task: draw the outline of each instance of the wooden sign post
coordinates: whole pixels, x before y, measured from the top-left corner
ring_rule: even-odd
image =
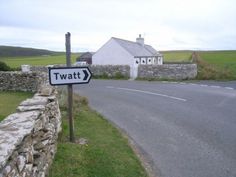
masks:
[[[71,142],[75,142],[74,129],[73,111],[73,86],[72,84],[68,84],[67,88],[68,92],[68,116],[69,122],[70,136],[70,140]],[[66,44],[65,42],[66,48],[66,59],[67,67],[71,67],[71,47],[70,36],[71,36],[69,32],[65,35]]]
[[[89,83],[92,76],[92,74],[89,68],[87,67],[72,67],[71,64],[71,48],[70,37],[70,33],[68,32],[65,36],[66,55],[66,59],[67,67],[53,67],[49,68],[49,82],[52,86],[59,85],[69,85],[67,86],[68,92],[68,118],[69,122],[70,140],[71,142],[75,142],[74,130],[73,109],[73,84],[87,84]]]

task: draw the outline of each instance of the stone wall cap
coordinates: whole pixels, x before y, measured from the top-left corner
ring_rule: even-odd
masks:
[[[39,91],[39,95],[42,96],[50,96],[52,94],[53,90],[53,88],[48,86],[46,87],[42,87]]]
[[[37,110],[41,110],[41,111],[45,110],[45,106],[43,105],[33,105],[31,106],[18,106],[17,109],[18,112],[31,111]]]
[[[48,101],[47,97],[44,97],[36,95],[37,96],[32,97],[34,98],[24,100],[24,101],[20,103],[20,106],[29,106],[42,105],[46,105]]]
[[[11,155],[14,150],[15,150],[16,146],[20,144],[25,136],[29,134],[30,134],[34,127],[35,121],[39,116],[40,115],[40,111],[31,111],[29,112],[15,113],[10,115],[0,123],[0,168],[3,168],[6,164],[8,159]]]

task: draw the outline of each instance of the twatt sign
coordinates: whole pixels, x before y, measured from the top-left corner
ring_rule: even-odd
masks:
[[[61,67],[59,68],[49,68],[49,81],[51,85],[61,85],[78,84],[85,84],[89,83],[90,80],[92,75],[88,67]]]

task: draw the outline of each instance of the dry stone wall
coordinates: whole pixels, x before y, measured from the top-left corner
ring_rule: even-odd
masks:
[[[55,65],[40,66],[29,66],[29,70],[32,72],[46,72],[47,73],[48,72],[48,68],[51,67],[66,67],[66,65],[62,64],[57,64]]]
[[[197,74],[197,64],[187,63],[183,63],[179,64],[174,64],[152,65],[139,65],[138,70],[138,78],[143,79],[164,79],[179,80],[192,79],[196,78]],[[94,78],[130,78],[130,70],[131,70],[130,66],[126,65],[90,65],[88,66],[92,73]],[[47,67],[39,67],[35,66],[37,67],[30,67],[31,72],[32,71],[42,71],[47,72]],[[64,65],[55,65],[55,67],[59,67]]]
[[[102,77],[111,78],[118,78],[116,77],[129,78],[130,76],[130,66],[128,65],[88,65],[89,68],[92,73],[93,77],[98,78]],[[40,66],[30,66],[30,71],[37,72],[48,72],[48,67]],[[65,67],[65,65],[53,65],[55,66],[50,66],[53,67]],[[75,67],[80,65],[74,65]]]
[[[130,77],[130,66],[126,65],[90,65],[89,67],[94,77],[100,77],[115,78],[119,77],[128,78]]]
[[[143,79],[166,79],[177,80],[194,79],[197,75],[197,65],[195,64],[164,64],[162,65],[140,65],[138,69],[138,78]]]
[[[51,164],[57,148],[57,142],[58,134],[61,130],[61,117],[57,98],[56,96],[57,92],[55,88],[50,86],[45,78],[41,82],[40,86],[34,86],[32,91],[38,87],[37,93],[33,97],[22,102],[17,108],[17,112],[6,117],[0,124],[0,177],[43,177],[47,175],[49,167]],[[23,73],[17,73],[20,75]]]
[[[25,73],[27,72],[6,72],[0,71],[0,91],[2,90],[21,91],[26,91],[35,92],[39,89],[40,85],[44,82],[45,74],[41,73],[33,72]]]
[[[30,66],[30,71],[35,72],[48,72],[48,67],[42,66]]]

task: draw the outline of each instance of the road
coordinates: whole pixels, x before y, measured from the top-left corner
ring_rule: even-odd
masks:
[[[102,114],[128,134],[150,161],[155,173],[159,177],[236,177],[236,82],[218,84],[213,82],[186,83],[168,82],[121,81],[97,80],[93,80],[87,85],[75,85],[73,89],[81,95],[88,97],[90,106]]]

